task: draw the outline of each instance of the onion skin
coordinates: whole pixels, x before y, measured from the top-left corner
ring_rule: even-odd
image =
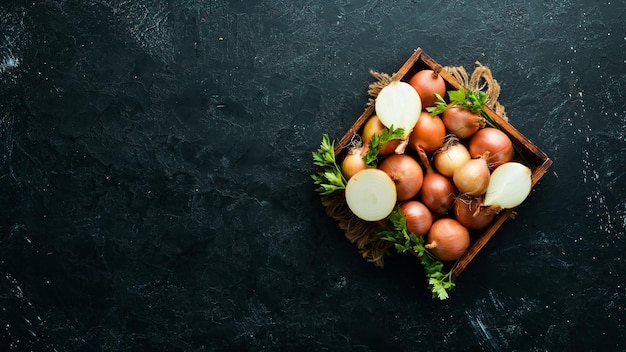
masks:
[[[420,116],[409,138],[409,147],[417,151],[420,146],[424,149],[426,153],[431,153],[441,147],[445,140],[446,134],[445,126],[440,117],[436,116],[432,117],[428,112],[423,111]]]
[[[437,101],[436,93],[441,96],[445,96],[446,92],[446,87],[445,82],[441,76],[433,70],[427,69],[418,72],[412,76],[408,83],[417,91],[421,99],[423,108],[435,106]]]
[[[421,202],[412,200],[404,203],[400,205],[400,211],[406,216],[406,226],[408,231],[411,232],[417,236],[423,236],[427,234],[433,222],[433,216],[429,209]]]
[[[367,121],[364,126],[362,132],[361,137],[363,141],[365,148],[368,148],[371,140],[374,134],[380,135],[382,131],[386,128],[380,121],[377,115],[372,115]],[[382,146],[379,151],[378,155],[388,155],[393,153],[400,143],[400,139],[395,139],[389,141]]]
[[[468,110],[456,107],[452,107],[445,110],[442,114],[442,120],[448,132],[455,134],[457,137],[462,139],[470,137],[485,125],[484,119]]]
[[[405,154],[393,154],[384,159],[378,166],[379,169],[385,171],[394,182],[396,186],[397,195],[397,199],[401,201],[410,199],[416,195],[421,189],[423,182],[423,172],[418,162],[410,156]]]
[[[483,206],[484,196],[475,197],[467,195],[463,195],[456,198],[454,206],[454,211],[455,219],[464,226],[472,230],[482,229],[488,226],[502,209],[500,206],[493,206],[487,207]]]
[[[508,136],[505,133],[498,129],[490,127],[485,127],[476,132],[471,138],[468,145],[469,152],[472,157],[476,157],[482,155],[486,152],[489,152],[488,164],[491,170],[509,161],[513,158],[514,152],[512,142]]]
[[[439,214],[446,214],[452,206],[455,199],[456,191],[455,187],[451,180],[438,173],[431,167],[426,154],[423,149],[420,148],[419,152],[420,160],[426,169],[420,193],[420,200],[432,211]]]
[[[485,193],[489,184],[490,172],[487,161],[490,152],[485,152],[485,154],[475,159],[472,159],[466,162],[455,170],[453,176],[453,181],[459,192],[473,196],[479,196]]]
[[[442,218],[433,223],[428,234],[425,247],[429,250],[434,257],[442,261],[453,261],[459,259],[466,251],[470,243],[469,230],[456,220],[449,218]]]
[[[434,155],[433,159],[435,167],[439,173],[447,177],[453,177],[454,170],[471,159],[470,153],[464,145],[458,142],[458,138],[453,136],[447,140]]]
[[[342,162],[341,166],[341,170],[346,180],[349,180],[353,175],[367,167],[363,157],[365,150],[364,148],[352,148],[348,153]]]

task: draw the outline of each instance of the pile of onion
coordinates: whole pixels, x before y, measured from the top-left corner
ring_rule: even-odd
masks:
[[[382,221],[397,207],[405,215],[407,230],[417,236],[425,236],[427,248],[434,257],[442,261],[458,260],[467,250],[470,244],[470,232],[488,227],[500,211],[520,205],[530,193],[533,173],[526,165],[515,161],[513,144],[509,136],[498,128],[486,127],[483,118],[467,110],[456,107],[447,108],[440,116],[432,116],[422,109],[435,105],[438,96],[446,96],[445,83],[439,75],[431,70],[423,70],[416,73],[408,82],[394,81],[380,90],[375,103],[375,113],[365,123],[359,136],[363,144],[348,151],[340,167],[347,182],[345,193],[347,205],[356,216],[366,221]],[[378,165],[368,167],[362,159],[373,137],[392,127],[404,129],[403,140],[392,140],[380,148]]]

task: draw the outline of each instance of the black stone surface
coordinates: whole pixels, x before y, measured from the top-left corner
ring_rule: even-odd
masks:
[[[3,0],[0,6],[0,189],[0,351],[205,351],[626,351],[626,264],[623,256],[626,249],[626,103],[626,10],[623,1],[383,1],[369,0],[303,1],[147,0],[29,1]],[[471,70],[477,60],[489,67],[503,88],[500,98],[512,123],[555,161],[513,220],[507,222],[460,277],[449,301],[431,300],[419,263],[406,256],[389,257],[384,270],[364,261],[320,205],[309,176],[313,170],[310,153],[318,147],[323,132],[339,139],[364,108],[371,69],[392,74],[418,46],[443,65],[461,65]]]

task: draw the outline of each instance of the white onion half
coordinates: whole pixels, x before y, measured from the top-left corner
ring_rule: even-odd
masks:
[[[393,181],[384,171],[377,169],[366,169],[358,172],[349,179],[345,189],[345,194],[346,202],[351,211],[358,217],[363,220],[370,221],[377,221],[386,218],[393,210],[396,204],[397,197],[395,185]]]
[[[527,197],[531,190],[532,176],[532,171],[526,166],[517,162],[508,162],[499,166],[492,172],[487,190],[485,196],[484,206],[498,205],[505,209],[513,208],[521,204]]]
[[[375,106],[376,113],[381,123],[388,128],[403,128],[404,132],[404,137],[408,138],[419,118],[422,108],[421,100],[419,95],[415,89],[408,83],[401,81],[393,81],[389,84],[381,89],[376,99]]]

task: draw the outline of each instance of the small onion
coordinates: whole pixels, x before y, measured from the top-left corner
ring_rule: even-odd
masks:
[[[484,204],[487,206],[497,205],[505,209],[513,208],[521,204],[527,197],[531,191],[532,181],[532,171],[526,166],[520,163],[514,162],[507,162],[498,167],[492,172],[487,190],[485,196]]]
[[[437,100],[436,93],[443,97],[446,93],[446,87],[444,79],[436,72],[430,69],[426,69],[417,72],[416,74],[412,76],[408,83],[418,92],[422,102],[422,107],[428,107],[435,106]]]
[[[433,222],[433,216],[429,209],[421,202],[412,200],[404,203],[400,205],[400,211],[406,216],[406,226],[408,231],[411,232],[417,236],[423,236],[428,232]]]
[[[406,82],[398,81],[393,81],[380,90],[375,102],[375,108],[376,114],[383,125],[388,128],[402,128],[404,131],[404,137],[396,150],[396,153],[403,153],[408,142],[408,138],[419,118],[422,108],[420,97],[414,88]]]
[[[365,221],[377,221],[386,218],[393,210],[397,201],[395,185],[391,179],[384,171],[372,168],[368,168],[359,172],[349,179],[346,185],[345,192],[346,203],[353,214]]]
[[[364,147],[368,147],[371,139],[375,135],[380,135],[386,127],[379,120],[377,115],[373,115],[368,119],[363,128],[361,135],[363,142]],[[400,139],[393,139],[384,144],[380,149],[378,155],[387,155],[393,153],[394,151],[400,143]]]
[[[439,116],[432,116],[427,112],[423,110],[409,138],[409,146],[416,150],[417,150],[419,145],[424,149],[427,154],[435,151],[444,143],[446,135],[446,130],[442,120]]]
[[[423,180],[423,172],[418,162],[410,156],[405,154],[393,154],[384,159],[378,166],[379,169],[385,171],[395,183],[396,187],[398,200],[407,200],[415,196],[419,191],[422,186]]]
[[[455,199],[454,209],[455,219],[460,223],[469,229],[475,230],[484,228],[490,224],[501,209],[501,206],[493,206],[487,207],[483,206],[484,196],[475,197],[467,195],[460,195]]]
[[[476,132],[471,138],[468,144],[468,148],[471,156],[476,157],[482,155],[487,151],[491,154],[489,154],[488,164],[491,169],[494,169],[502,164],[511,160],[514,154],[512,142],[508,136],[505,133],[498,129],[490,127],[485,127]]]
[[[452,177],[455,169],[471,159],[470,153],[464,145],[459,142],[458,138],[452,135],[450,135],[439,149],[434,155],[434,165],[438,172],[447,177]]]
[[[341,166],[341,170],[343,174],[347,180],[351,178],[354,174],[368,167],[363,159],[363,156],[365,151],[363,147],[358,147],[350,150],[343,160]]]
[[[489,152],[485,152],[484,155],[474,159],[471,159],[463,164],[454,171],[453,177],[453,181],[459,192],[475,196],[483,195],[486,191],[489,183],[490,175],[490,171],[487,163]]]
[[[427,156],[423,149],[420,148],[418,152],[422,163],[426,169],[420,193],[420,200],[432,211],[436,213],[443,214],[447,213],[454,201],[456,192],[454,184],[449,179],[435,171],[431,166]]]
[[[465,109],[456,107],[452,107],[445,110],[442,114],[442,120],[448,132],[452,133],[461,139],[470,137],[485,125],[485,121],[479,116]]]
[[[451,218],[443,218],[434,222],[431,227],[427,236],[427,243],[425,246],[432,254],[436,258],[442,261],[454,261],[461,257],[466,251],[470,243],[469,230],[457,221]]]

